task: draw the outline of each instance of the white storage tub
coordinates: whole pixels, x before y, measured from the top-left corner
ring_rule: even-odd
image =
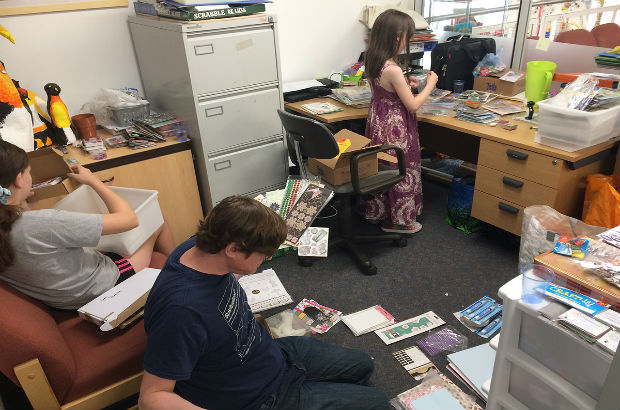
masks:
[[[536,142],[571,152],[598,144],[620,135],[620,105],[602,110],[589,112],[552,105],[549,100],[539,101],[538,130],[535,138]]]
[[[139,226],[127,232],[102,236],[96,248],[101,251],[113,252],[122,255],[132,255],[164,222],[157,198],[158,192],[153,190],[137,189],[111,186],[110,189],[127,201],[138,217]],[[104,214],[109,213],[103,201],[91,187],[82,185],[57,203],[54,209],[76,212]]]

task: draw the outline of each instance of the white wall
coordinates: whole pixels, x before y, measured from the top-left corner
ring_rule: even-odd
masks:
[[[8,73],[15,79],[19,80],[22,87],[35,91],[45,99],[44,84],[54,81],[62,87],[61,97],[68,107],[71,114],[78,113],[81,105],[93,98],[99,88],[142,87],[126,18],[133,13],[132,1],[129,7],[26,15],[1,18],[0,23],[14,35],[16,45],[0,37],[0,59],[5,63]],[[267,6],[267,11],[278,15],[283,81],[290,81],[320,77],[342,70],[347,64],[355,62],[364,48],[367,29],[358,20],[360,10],[364,4],[393,4],[393,0],[277,0]],[[162,52],[162,63],[166,54]]]

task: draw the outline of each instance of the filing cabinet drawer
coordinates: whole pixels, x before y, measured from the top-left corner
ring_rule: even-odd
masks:
[[[217,99],[212,99],[199,103],[199,120],[200,130],[206,149],[209,153],[277,135],[283,135],[282,126],[277,114],[277,110],[280,106],[280,94],[277,88],[245,93]]]
[[[485,166],[514,175],[518,175],[523,178],[550,187],[554,188],[558,187],[561,173],[564,164],[564,160],[559,160],[549,156],[518,148],[492,141],[484,139],[480,141],[480,149],[479,153],[478,164]]]
[[[532,205],[546,205],[553,206],[556,196],[557,190],[516,176],[480,165],[477,168],[475,188],[481,191],[506,200],[526,207]]]
[[[471,215],[490,224],[515,234],[520,235],[524,207],[515,203],[510,202],[475,189]]]
[[[284,184],[287,178],[287,172],[286,167],[280,165],[286,162],[287,153],[283,140],[224,155],[214,157],[209,159],[207,164],[212,203],[215,204],[230,195],[242,195],[260,190],[261,187],[267,187],[279,184]]]
[[[278,81],[278,72],[274,33],[271,25],[263,28],[239,31],[234,30],[218,32],[208,35],[201,35],[194,37],[188,34],[187,45],[188,63],[193,91],[195,95],[209,94],[218,91],[250,86],[258,84]]]

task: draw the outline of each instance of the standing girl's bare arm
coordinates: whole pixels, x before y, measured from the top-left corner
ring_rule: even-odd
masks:
[[[394,65],[386,68],[383,73],[384,80],[389,83],[409,112],[415,112],[425,103],[437,82],[437,75],[431,71],[427,74],[427,83],[424,89],[418,94],[414,96],[409,83],[403,74],[400,67]]]
[[[72,167],[73,172],[68,174],[68,177],[80,183],[88,185],[102,198],[110,214],[103,214],[103,222],[102,235],[125,232],[138,226],[139,222],[133,210],[125,200],[111,190],[87,169],[79,165]]]

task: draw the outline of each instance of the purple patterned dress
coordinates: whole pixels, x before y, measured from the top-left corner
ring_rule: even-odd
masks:
[[[389,64],[385,64],[378,78],[369,80],[372,91],[365,136],[371,140],[372,144],[388,144],[397,146],[403,149],[407,166],[405,179],[387,191],[378,195],[371,199],[362,202],[365,219],[386,221],[399,225],[411,226],[416,221],[416,217],[421,214],[423,204],[420,160],[420,151],[417,118],[415,113],[409,113],[397,94],[386,90],[378,83],[383,71]]]

